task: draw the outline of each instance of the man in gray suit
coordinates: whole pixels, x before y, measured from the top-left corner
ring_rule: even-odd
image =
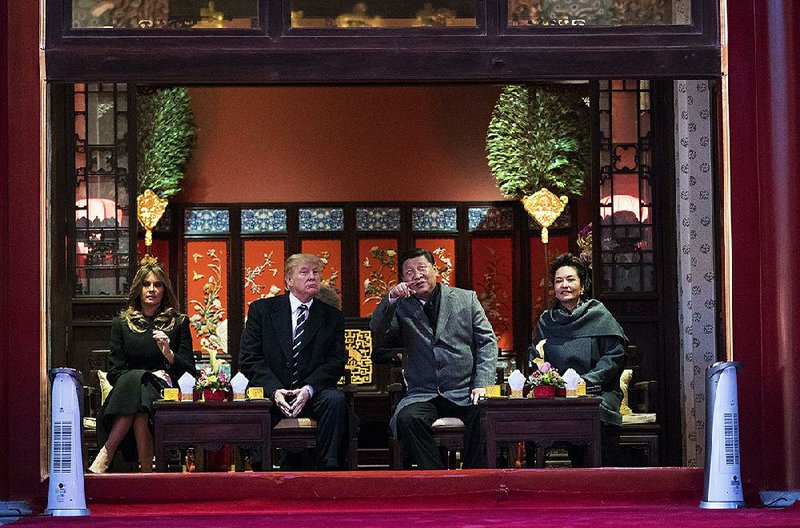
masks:
[[[417,248],[406,253],[400,258],[401,282],[392,288],[375,310],[370,325],[378,346],[397,339],[405,349],[404,374],[408,391],[398,405],[390,423],[393,432],[403,443],[411,458],[420,469],[445,469],[432,435],[432,423],[442,417],[458,417],[466,424],[464,468],[485,467],[485,450],[480,428],[480,409],[476,404],[486,393],[486,386],[495,382],[495,369],[498,351],[496,337],[475,292],[437,284],[437,271],[433,256],[429,251]]]

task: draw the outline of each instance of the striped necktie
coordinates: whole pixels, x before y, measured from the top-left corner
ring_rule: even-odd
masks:
[[[300,304],[298,308],[299,312],[294,333],[292,351],[293,351],[292,376],[292,388],[295,388],[299,381],[298,359],[302,343],[302,337],[304,330],[304,324],[306,320],[308,307],[304,304]]]

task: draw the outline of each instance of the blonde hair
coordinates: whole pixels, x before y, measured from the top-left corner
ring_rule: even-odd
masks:
[[[291,276],[296,268],[302,264],[309,263],[317,266],[321,273],[324,263],[322,259],[316,255],[303,253],[298,253],[290,256],[286,259],[284,269],[284,278],[286,282]]]
[[[178,300],[169,277],[158,262],[148,262],[139,267],[129,288],[127,308],[120,313],[121,317],[125,319],[128,326],[133,332],[143,333],[147,326],[147,320],[142,312],[141,295],[144,281],[150,273],[154,274],[158,281],[162,282],[164,287],[164,294],[154,320],[155,327],[164,331],[170,331],[183,316],[178,310]]]

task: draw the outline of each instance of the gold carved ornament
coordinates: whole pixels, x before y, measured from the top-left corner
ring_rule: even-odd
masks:
[[[368,384],[372,382],[373,370],[372,357],[372,350],[373,348],[371,331],[367,329],[345,329],[345,347],[348,353],[348,357],[346,368],[350,371],[351,377],[351,383],[358,385]]]
[[[559,197],[547,189],[543,188],[533,194],[522,199],[523,204],[525,209],[532,218],[542,227],[541,240],[543,244],[548,244],[548,229],[552,224],[560,215],[564,209],[568,201],[568,196],[563,196]]]
[[[168,200],[159,198],[151,189],[147,189],[145,192],[137,197],[137,215],[139,223],[146,229],[145,242],[146,252],[149,252],[149,248],[152,244],[152,231],[155,226],[163,215],[168,204]]]

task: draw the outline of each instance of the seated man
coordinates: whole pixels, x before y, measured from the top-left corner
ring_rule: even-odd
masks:
[[[464,468],[485,467],[485,450],[480,428],[480,409],[476,404],[486,393],[486,386],[494,382],[498,350],[496,337],[475,292],[438,284],[436,280],[437,274],[433,255],[425,249],[413,249],[400,258],[401,282],[392,288],[376,309],[370,323],[377,345],[388,340],[399,339],[404,347],[405,375],[408,391],[398,405],[390,424],[394,435],[402,441],[412,460],[421,469],[445,469],[432,435],[432,423],[441,417],[458,417],[466,424]]]
[[[323,469],[337,469],[342,467],[342,450],[347,432],[347,407],[344,393],[336,388],[337,382],[344,374],[347,356],[344,344],[344,316],[338,308],[314,300],[320,289],[322,262],[317,256],[308,254],[294,254],[287,259],[285,265],[286,294],[251,302],[240,345],[239,361],[241,371],[248,377],[250,386],[263,387],[266,395],[273,399],[272,426],[283,418],[312,417],[317,420],[317,454],[318,466]]]

